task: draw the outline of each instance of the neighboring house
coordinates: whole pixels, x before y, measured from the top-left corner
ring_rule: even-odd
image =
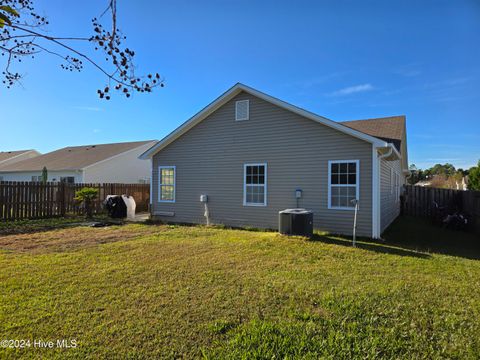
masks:
[[[48,173],[48,181],[54,182],[85,183],[148,183],[150,179],[150,166],[144,161],[138,159],[139,155],[154,145],[156,140],[144,141],[67,147],[29,159],[10,164],[0,168],[0,176],[6,181],[41,181],[42,169],[46,166]]]
[[[238,83],[142,155],[141,159],[152,159],[152,217],[171,222],[205,223],[205,205],[199,201],[201,195],[207,195],[210,222],[232,226],[249,226],[263,228],[278,228],[278,211],[296,206],[296,190],[302,190],[299,206],[314,211],[314,227],[336,233],[352,234],[354,208],[351,199],[359,199],[357,234],[377,238],[399,213],[401,187],[408,171],[405,116],[340,123],[314,114],[241,84]]]
[[[17,151],[0,151],[0,172],[3,166],[4,167],[17,162],[27,159],[33,158],[42,155],[38,151],[34,150],[19,150]],[[0,173],[0,181],[4,181],[3,177]]]
[[[460,190],[464,191],[468,190],[467,177],[462,177],[461,181],[455,181],[455,186],[456,190]]]

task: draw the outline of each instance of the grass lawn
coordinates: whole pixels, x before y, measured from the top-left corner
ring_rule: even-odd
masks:
[[[120,358],[124,359],[177,358],[272,359],[295,358],[318,359],[388,358],[395,359],[478,358],[480,351],[480,261],[457,252],[452,255],[416,252],[411,240],[392,230],[386,234],[387,243],[361,242],[356,249],[344,238],[318,234],[312,241],[301,238],[281,236],[275,233],[200,227],[131,224],[104,228],[79,227],[0,237],[0,339],[76,340],[78,344],[75,349],[0,349],[0,358]],[[471,241],[468,235],[435,229],[420,221],[406,218],[394,225],[407,236],[440,232],[445,237],[455,236],[458,246]]]

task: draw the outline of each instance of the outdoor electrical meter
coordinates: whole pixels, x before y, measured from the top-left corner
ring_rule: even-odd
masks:
[[[300,189],[296,189],[295,191],[295,195],[296,199],[300,199],[302,196],[302,190]]]
[[[200,202],[203,203],[207,203],[208,201],[208,195],[204,194],[200,195]]]

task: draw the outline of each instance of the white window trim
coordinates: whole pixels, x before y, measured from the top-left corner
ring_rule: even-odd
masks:
[[[159,166],[158,169],[158,202],[163,203],[175,203],[176,199],[176,166]],[[159,181],[161,181],[161,169],[173,169],[174,171],[174,177],[173,188],[174,186],[173,193],[173,200],[162,200],[161,197],[161,186],[164,185],[172,185],[170,184],[163,184]]]
[[[249,120],[249,100],[238,100],[240,101],[236,101],[235,106],[235,121],[244,121]],[[238,110],[238,104],[241,103],[246,103],[247,110],[247,114],[246,118],[239,118],[237,108]]]
[[[263,207],[267,206],[267,163],[246,163],[245,165],[244,163],[243,180],[243,206],[250,206]],[[251,184],[248,186],[263,186],[264,188],[264,200],[263,204],[261,203],[247,203],[246,198],[247,190],[246,192],[247,186],[246,181],[247,167],[249,166],[264,166],[265,169],[264,174],[264,185],[256,184]]]
[[[359,202],[360,198],[359,196],[360,182],[360,160],[329,160],[328,163],[328,209],[337,210],[341,210],[354,211],[355,207],[351,207],[331,206],[331,186],[352,186],[354,185],[338,184],[331,184],[331,170],[332,164],[339,163],[352,163],[352,162],[356,163],[356,198]]]

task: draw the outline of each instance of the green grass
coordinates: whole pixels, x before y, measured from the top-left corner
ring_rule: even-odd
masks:
[[[348,239],[319,234],[311,241],[298,237],[285,237],[275,233],[200,227],[144,225],[133,224],[121,227],[95,228],[82,227],[31,234],[4,236],[0,241],[0,339],[77,339],[78,347],[74,349],[0,349],[0,358],[115,358],[146,359],[155,358],[294,359],[299,358],[314,359],[393,358],[397,359],[478,358],[480,351],[480,261],[464,257],[414,251],[408,239],[398,234],[389,236],[395,244],[360,241],[358,248],[352,248]],[[430,226],[422,222],[402,219],[404,233],[423,231],[428,234]],[[461,246],[465,234],[453,233]]]

